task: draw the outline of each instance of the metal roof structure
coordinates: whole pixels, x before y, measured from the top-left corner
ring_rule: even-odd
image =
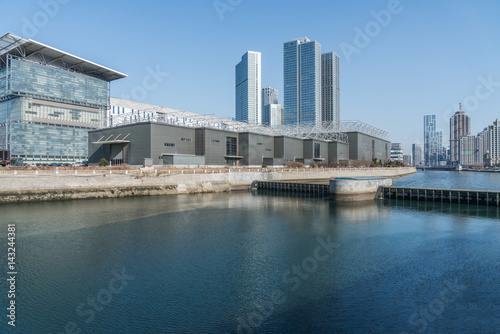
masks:
[[[25,59],[35,61],[44,65],[51,66],[81,73],[108,81],[111,81],[127,77],[127,75],[100,65],[57,49],[30,39],[26,39],[9,33],[0,36],[0,66],[6,64],[8,55]]]
[[[272,127],[250,124],[229,119],[220,118],[213,115],[205,115],[132,101],[114,98],[111,98],[111,105],[117,106],[133,110],[134,113],[111,114],[113,127],[117,126],[142,122],[156,122],[188,127],[198,128],[202,127],[237,132],[247,132],[275,136],[284,136],[305,139],[314,139],[326,141],[335,141],[347,143],[348,141],[346,132],[360,132],[375,137],[383,139],[388,139],[388,132],[382,130],[360,121],[343,121],[339,124],[333,123],[324,123],[320,125],[279,126],[277,127]]]

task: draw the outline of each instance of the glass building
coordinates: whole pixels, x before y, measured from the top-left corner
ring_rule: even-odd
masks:
[[[430,115],[424,115],[424,155],[425,165],[430,166],[436,166],[440,165],[440,161],[446,161],[446,154],[444,154],[443,141],[443,132],[436,129],[436,114]]]
[[[313,124],[321,124],[321,45],[316,41],[311,41],[306,37],[284,43],[284,116],[283,123],[286,125]]]
[[[248,51],[242,56],[241,61],[235,66],[235,91],[236,95],[235,104],[235,115],[237,121],[246,122],[250,124],[262,124],[261,86],[261,53],[259,52]]]
[[[29,163],[71,163],[87,159],[88,151],[88,130],[105,126],[106,113],[109,103],[109,82],[127,76],[112,70],[40,43],[8,33],[0,37],[0,147],[11,150],[11,159]]]
[[[322,121],[340,124],[340,58],[335,52],[329,52],[322,54]]]
[[[274,104],[278,104],[278,91],[276,88],[270,87],[264,87],[262,90],[262,125],[269,126],[271,123],[271,105]]]

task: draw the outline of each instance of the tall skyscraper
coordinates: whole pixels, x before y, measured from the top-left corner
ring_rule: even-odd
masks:
[[[278,90],[272,87],[264,87],[262,90],[262,125],[270,126],[271,122],[271,105],[274,104],[278,104]]]
[[[412,146],[412,150],[413,162],[414,166],[424,165],[423,164],[423,154],[421,146],[418,144],[413,144]]]
[[[339,56],[333,52],[329,52],[322,54],[322,121],[338,124],[340,123],[340,65],[339,67],[340,60]]]
[[[490,166],[500,165],[500,121],[497,120],[493,124],[488,127],[488,142],[489,152],[487,164]]]
[[[261,84],[261,52],[247,51],[242,57],[240,62],[236,65],[235,72],[235,83],[236,99],[235,103],[236,119],[238,121],[246,122],[250,124],[262,124]]]
[[[284,125],[315,124],[321,124],[321,45],[316,41],[311,41],[306,37],[284,43]]]
[[[471,121],[470,117],[462,111],[462,107],[461,103],[459,109],[450,119],[450,142],[451,162],[456,163],[461,160],[460,155],[461,155],[460,148],[460,138],[471,135]]]
[[[424,155],[425,165],[431,166],[435,166],[439,165],[440,160],[440,156],[442,156],[443,147],[442,140],[443,136],[443,132],[436,129],[436,115],[435,114],[431,115],[424,115]]]

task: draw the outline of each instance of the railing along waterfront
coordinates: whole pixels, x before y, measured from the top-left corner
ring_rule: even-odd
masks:
[[[162,168],[146,169],[142,168],[130,169],[112,169],[114,168],[104,169],[68,168],[61,169],[57,168],[45,169],[34,169],[12,168],[0,168],[0,176],[33,175],[91,175],[114,174],[129,174],[133,175],[150,174],[162,175],[193,174],[224,173],[257,172],[301,173],[309,172],[348,171],[374,171],[388,169],[383,167],[341,167],[295,168],[286,167],[278,168],[237,167],[227,168],[222,167],[218,168]]]

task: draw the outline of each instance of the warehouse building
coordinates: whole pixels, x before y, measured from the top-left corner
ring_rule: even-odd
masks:
[[[142,165],[145,158],[151,158],[155,166],[261,166],[285,166],[292,162],[301,162],[308,166],[315,164],[337,162],[350,159],[352,155],[354,160],[370,160],[374,157],[384,160],[389,159],[388,141],[357,132],[347,133],[353,145],[345,143],[306,138],[296,138],[285,136],[276,136],[247,132],[240,132],[202,127],[197,128],[150,121],[136,123],[89,131],[89,164],[96,164],[102,157],[114,164]]]

